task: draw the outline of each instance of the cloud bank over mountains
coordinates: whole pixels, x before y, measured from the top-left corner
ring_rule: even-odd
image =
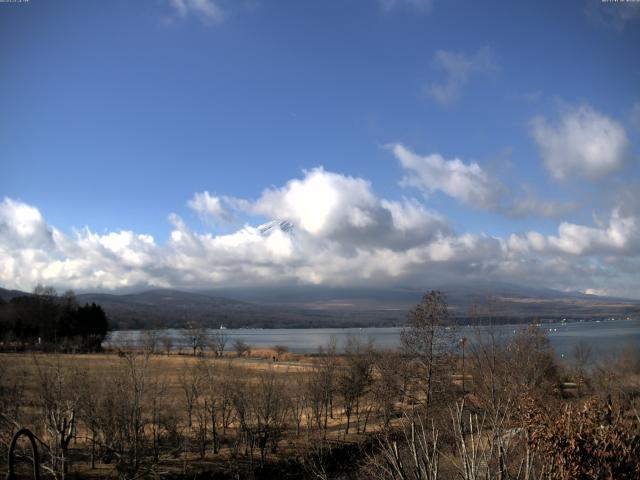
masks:
[[[629,198],[638,202],[637,190],[630,186],[611,209],[589,224],[560,221],[552,234],[532,230],[500,236],[456,230],[448,219],[428,206],[432,194],[449,196],[465,208],[492,210],[507,217],[512,213],[500,209],[508,195],[502,183],[484,170],[478,163],[446,158],[436,153],[422,155],[399,143],[387,147],[403,169],[407,196],[395,200],[378,196],[370,180],[314,167],[280,186],[267,188],[255,199],[211,195],[208,191],[197,192],[186,203],[212,231],[199,234],[176,214],[168,215],[172,228],[168,241],[161,243],[145,232],[117,231],[99,234],[86,227],[67,233],[48,223],[36,206],[7,197],[0,204],[0,285],[30,291],[36,283],[52,284],[60,288],[115,290],[146,287],[209,288],[215,287],[306,284],[387,287],[397,285],[420,287],[454,281],[497,280],[583,291],[600,291],[636,297],[640,281],[640,210],[629,207]],[[566,113],[556,125],[541,118],[532,122],[532,133],[541,150],[542,160],[554,179],[563,180],[575,168],[589,177],[623,168],[629,144],[624,130],[618,123],[584,106]],[[557,217],[577,207],[573,202],[558,203],[539,199],[529,192],[518,206],[523,213]],[[218,224],[233,225],[232,218],[262,218],[262,222],[249,222],[229,233],[214,233]],[[288,223],[267,228],[259,224],[272,220]],[[416,188],[426,196],[412,198]]]

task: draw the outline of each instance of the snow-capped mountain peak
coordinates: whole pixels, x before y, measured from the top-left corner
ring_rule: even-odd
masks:
[[[280,220],[273,220],[257,227],[262,235],[268,235],[276,229],[278,229],[285,233],[290,233],[294,230],[294,225],[290,222],[286,220],[278,221]]]

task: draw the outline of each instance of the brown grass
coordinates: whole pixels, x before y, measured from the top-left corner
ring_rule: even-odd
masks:
[[[37,422],[37,408],[40,380],[39,371],[59,367],[64,370],[72,369],[82,373],[87,382],[107,381],[116,369],[124,367],[124,361],[116,352],[97,354],[8,353],[0,353],[0,361],[3,373],[0,382],[6,385],[23,385],[23,397],[28,415],[24,418],[30,418]],[[259,372],[274,371],[284,379],[287,385],[295,387],[296,376],[315,368],[312,359],[301,355],[286,354],[274,362],[275,351],[268,349],[252,351],[251,357],[238,357],[231,352],[221,358],[206,355],[206,360],[223,369],[231,366],[252,381],[257,380]],[[184,373],[204,359],[190,355],[157,353],[149,356],[146,377],[155,379],[165,387],[163,394],[170,405],[183,415],[182,407],[185,401],[181,378]],[[304,434],[297,436],[291,424],[279,443],[279,453],[267,455],[273,460],[282,459],[285,451],[295,456],[304,446],[306,439]],[[342,429],[343,418],[339,413],[336,405],[336,416],[328,422],[327,439],[354,442],[362,438],[353,432],[345,439]],[[114,466],[97,463],[97,469],[92,471],[85,462],[74,462],[73,471],[85,477],[97,478],[113,473]],[[209,453],[203,466],[210,470],[228,464],[230,454],[229,447],[225,447],[214,457]],[[169,472],[179,473],[185,460],[182,456],[178,459],[166,458],[162,459],[162,467]],[[79,424],[77,434],[78,439],[72,448],[87,450],[88,446],[83,446],[88,434]],[[200,461],[196,453],[192,452],[187,457],[191,472]],[[39,432],[40,425],[29,424],[24,426]]]

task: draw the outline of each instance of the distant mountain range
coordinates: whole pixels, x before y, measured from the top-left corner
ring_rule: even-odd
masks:
[[[230,328],[247,327],[270,328],[287,327],[380,326],[399,325],[404,323],[408,311],[419,302],[425,290],[404,289],[338,288],[310,286],[291,287],[218,289],[209,291],[191,292],[172,290],[152,290],[126,294],[84,293],[76,295],[80,303],[96,302],[103,307],[117,329],[137,328],[181,327],[190,322],[209,327],[224,325]],[[640,317],[640,301],[627,299],[589,295],[578,292],[564,292],[543,288],[533,288],[503,283],[488,282],[462,285],[444,285],[437,288],[445,293],[452,317],[460,321],[492,318],[498,321],[529,321],[535,318],[552,320],[615,317]],[[0,289],[0,297],[6,301],[16,296],[28,294],[20,291]]]

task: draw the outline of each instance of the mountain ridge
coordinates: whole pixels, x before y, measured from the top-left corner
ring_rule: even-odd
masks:
[[[292,287],[228,288],[194,291],[185,291],[174,289],[153,289],[123,294],[99,292],[77,293],[79,303],[99,303],[118,329],[179,327],[191,323],[209,327],[246,327],[269,328],[384,326],[404,324],[408,311],[418,303],[426,290],[402,287],[384,289],[306,286]],[[494,282],[479,282],[475,284],[442,285],[438,288],[445,294],[450,308],[450,316],[459,321],[475,318],[484,319],[493,318],[499,321],[527,321],[535,318],[552,320],[635,316],[640,316],[640,300],[591,295],[578,292],[563,292],[553,289]],[[0,288],[0,297],[6,301],[13,297],[29,293]]]

